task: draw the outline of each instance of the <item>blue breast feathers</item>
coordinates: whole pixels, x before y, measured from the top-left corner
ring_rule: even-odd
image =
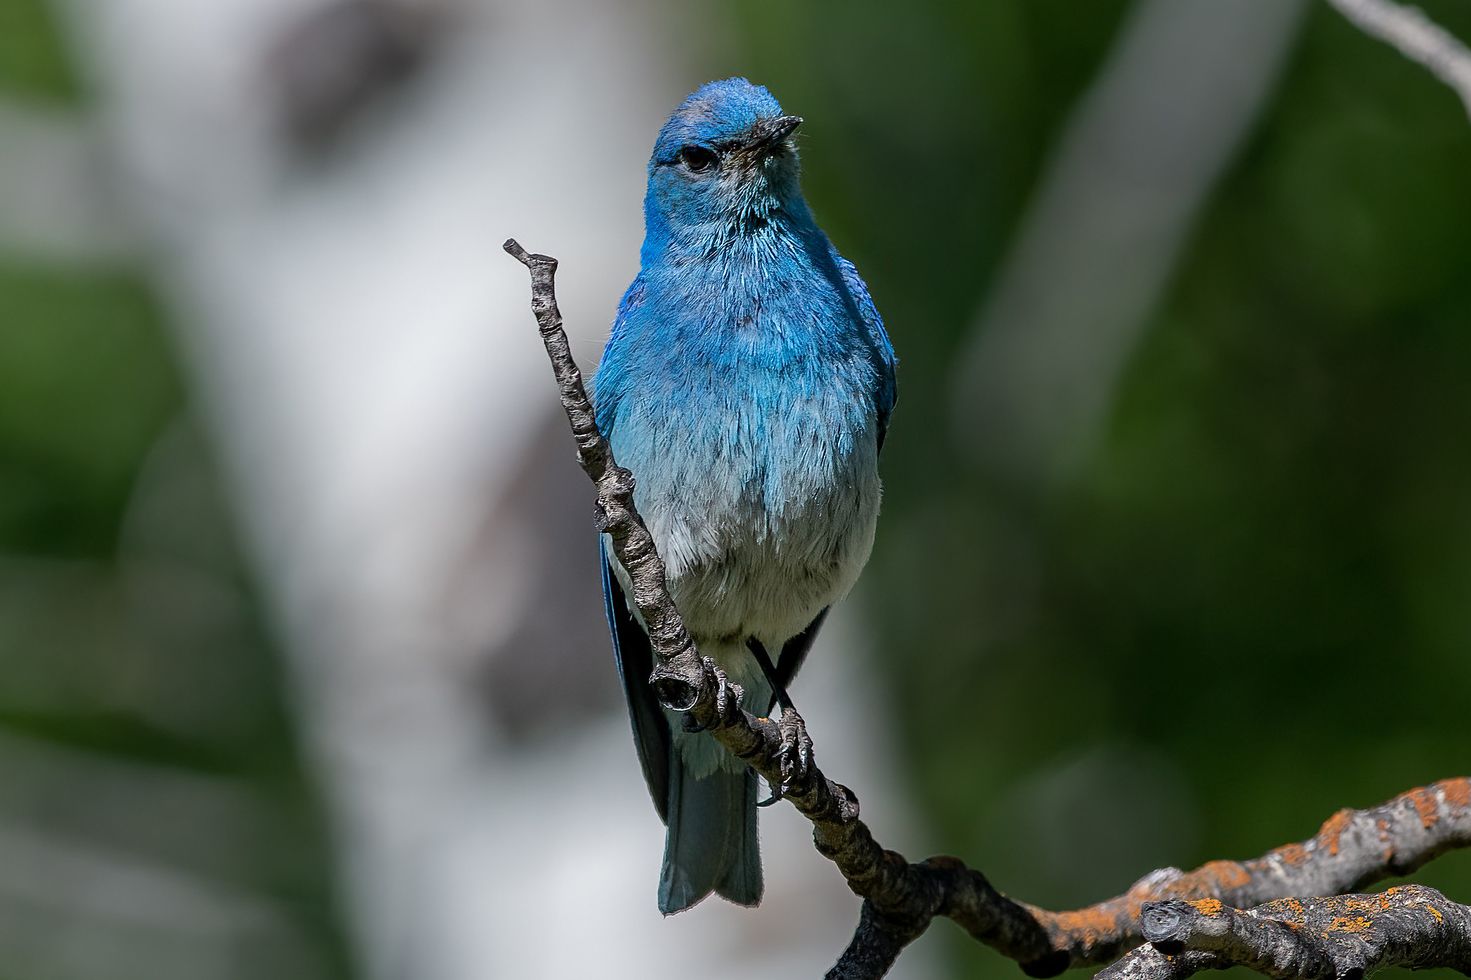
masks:
[[[671,587],[693,633],[719,637],[745,633],[783,641],[850,588],[869,553],[878,506],[877,452],[894,402],[893,352],[862,281],[814,226],[798,231],[775,227],[704,258],[698,268],[665,262],[646,269],[626,294],[595,384],[599,426],[608,434],[616,456],[638,479],[636,498],[669,567]]]

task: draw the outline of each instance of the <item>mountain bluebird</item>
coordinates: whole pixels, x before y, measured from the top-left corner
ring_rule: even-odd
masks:
[[[817,227],[800,191],[797,152],[790,136],[802,120],[785,114],[767,89],[736,78],[707,84],[685,99],[661,128],[649,163],[641,269],[622,299],[594,384],[597,423],[636,482],[635,500],[667,565],[668,587],[697,646],[745,690],[745,707],[762,714],[781,702],[784,720],[797,718],[785,693],[830,606],[851,589],[871,551],[880,498],[877,461],[896,396],[894,352],[864,282]],[[691,907],[713,891],[740,905],[759,903],[763,888],[756,830],[755,775],[707,734],[685,731],[679,718],[661,708],[648,681],[653,663],[648,639],[626,599],[629,581],[604,540],[603,594],[641,766],[667,834],[657,902],[665,915]]]

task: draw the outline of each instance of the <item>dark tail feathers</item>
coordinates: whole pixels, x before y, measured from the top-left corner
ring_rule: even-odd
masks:
[[[762,898],[763,884],[757,833],[756,776],[747,769],[734,772],[721,769],[700,779],[689,775],[676,750],[671,753],[667,835],[658,895],[660,912],[668,915],[691,907],[713,891],[736,904],[754,906]]]

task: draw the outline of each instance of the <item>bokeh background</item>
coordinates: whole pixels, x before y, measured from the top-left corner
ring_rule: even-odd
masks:
[[[1061,907],[1112,895],[1151,868],[1250,855],[1311,834],[1326,815],[1468,769],[1471,711],[1471,126],[1453,93],[1320,3],[1297,0],[996,0],[979,3],[677,3],[672,0],[0,0],[0,979],[149,980],[818,975],[846,941],[857,906],[784,807],[762,816],[770,898],[754,913],[711,903],[664,922],[653,908],[661,833],[638,776],[602,631],[588,490],[576,468],[527,307],[525,273],[498,250],[506,235],[562,259],[562,303],[583,366],[592,368],[620,291],[636,270],[644,163],[661,118],[700,81],[745,73],[803,116],[804,185],[824,228],[866,276],[901,356],[901,400],[885,453],[886,504],[872,563],[795,689],[826,764],[857,789],[876,833],[908,854],[959,853],[1016,896]],[[940,923],[900,961],[901,978],[1014,977],[1017,970]],[[1471,854],[1445,856],[1416,879],[1471,900]],[[1424,0],[1433,18],[1471,38],[1471,6]]]

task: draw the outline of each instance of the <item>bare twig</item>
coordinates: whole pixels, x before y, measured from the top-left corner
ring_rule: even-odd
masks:
[[[785,796],[814,826],[814,843],[864,901],[856,935],[827,977],[854,980],[884,976],[904,947],[924,932],[935,916],[949,917],[976,939],[1017,962],[1032,976],[1053,976],[1070,967],[1108,962],[1140,942],[1139,915],[1147,902],[1208,898],[1247,907],[1284,896],[1341,892],[1411,870],[1451,848],[1471,846],[1471,778],[1452,779],[1408,792],[1372,810],[1339,810],[1310,841],[1287,845],[1249,862],[1214,861],[1188,873],[1168,868],[1145,877],[1124,894],[1081,910],[1054,912],[1011,900],[956,857],[936,857],[918,864],[880,846],[859,816],[858,800],[851,790],[825,777],[814,763]],[[597,487],[599,526],[612,537],[613,550],[632,580],[634,601],[648,626],[657,663],[651,680],[663,705],[686,713],[774,786],[782,781],[781,736],[775,723],[742,710],[716,664],[698,653],[666,588],[664,565],[633,503],[634,477],[618,465],[595,423],[594,411],[571,353],[555,298],[555,258],[529,253],[511,239],[503,247],[531,272],[533,310],[554,369],[582,467]]]
[[[1424,968],[1446,967],[1471,975],[1471,908],[1452,901],[1433,888],[1408,884],[1377,894],[1342,895],[1312,899],[1287,898],[1242,911],[1213,900],[1156,902],[1143,909],[1143,932],[1149,943],[1098,974],[1100,980],[1181,980],[1201,970],[1243,966],[1279,980],[1358,980],[1384,967]]]
[[[1394,47],[1404,56],[1422,65],[1459,95],[1469,116],[1471,116],[1471,49],[1429,18],[1419,8],[1401,5],[1390,0],[1328,0],[1342,14],[1366,33]]]

